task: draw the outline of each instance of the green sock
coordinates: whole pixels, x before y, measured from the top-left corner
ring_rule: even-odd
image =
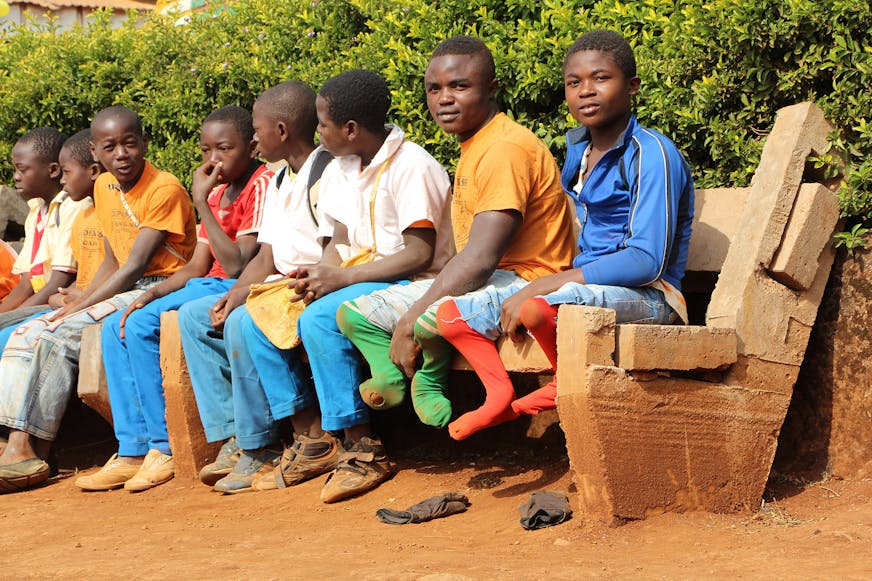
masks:
[[[414,408],[422,423],[436,427],[444,427],[450,422],[452,410],[450,401],[443,395],[454,352],[453,347],[439,335],[434,312],[428,311],[417,320],[414,327],[415,342],[422,348],[423,360],[422,368],[417,371],[412,381],[412,399]]]
[[[340,330],[355,346],[363,355],[370,367],[372,377],[358,386],[363,400],[372,409],[386,409],[394,407],[403,402],[407,388],[406,376],[392,363],[389,354],[391,339],[391,334],[372,323],[357,310],[353,300],[341,305],[337,311],[337,322]]]

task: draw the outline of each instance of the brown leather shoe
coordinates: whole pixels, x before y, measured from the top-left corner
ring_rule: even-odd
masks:
[[[174,477],[174,458],[170,455],[164,454],[157,450],[152,448],[148,453],[136,474],[124,483],[124,489],[133,492],[144,491],[169,481]]]
[[[307,480],[330,472],[336,468],[340,455],[344,451],[340,442],[327,431],[320,438],[311,438],[303,434],[296,435],[292,444],[284,449],[280,463],[271,474],[266,475],[255,480],[252,486],[254,490],[260,491],[277,489],[295,485]]]

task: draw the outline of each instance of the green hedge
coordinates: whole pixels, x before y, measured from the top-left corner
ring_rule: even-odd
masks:
[[[187,26],[175,27],[172,20],[154,15],[110,31],[106,15],[99,15],[89,28],[63,32],[19,28],[0,37],[0,179],[7,184],[12,176],[8,152],[17,137],[30,128],[48,123],[70,133],[84,127],[95,111],[112,104],[125,104],[140,112],[151,138],[151,159],[187,181],[198,160],[197,136],[200,122],[213,108],[229,104],[249,106],[263,88],[293,77],[317,87],[330,76],[348,68],[365,67],[382,72],[394,92],[392,119],[448,166],[453,166],[458,149],[454,139],[441,133],[427,114],[421,81],[428,55],[438,41],[457,32],[481,36],[494,52],[501,81],[500,100],[504,109],[543,138],[562,160],[565,130],[573,124],[563,104],[561,66],[564,51],[575,38],[590,28],[610,28],[624,32],[634,46],[643,83],[636,109],[642,122],[669,135],[689,157],[699,186],[746,185],[758,162],[762,143],[778,108],[804,100],[816,101],[838,128],[833,154],[847,158],[847,183],[842,192],[843,213],[859,226],[872,225],[872,133],[868,92],[872,69],[872,12],[868,3],[851,0],[639,0],[623,2],[616,0],[252,0],[233,3],[233,11],[197,18]]]

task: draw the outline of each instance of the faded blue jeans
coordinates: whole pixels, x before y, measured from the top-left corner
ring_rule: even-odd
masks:
[[[24,431],[41,439],[54,440],[77,379],[81,337],[85,327],[100,322],[113,313],[124,309],[147,288],[163,279],[148,278],[138,283],[135,289],[114,296],[89,308],[54,322],[38,317],[16,328],[8,340],[0,360],[0,423],[12,429]]]

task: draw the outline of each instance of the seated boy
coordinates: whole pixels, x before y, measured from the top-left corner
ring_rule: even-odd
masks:
[[[315,213],[318,180],[332,156],[322,148],[316,147],[313,140],[317,122],[314,91],[299,81],[288,81],[268,89],[258,97],[253,108],[254,141],[259,156],[270,162],[286,161],[289,166],[278,171],[267,188],[262,223],[258,235],[259,250],[229,291],[188,302],[180,307],[178,316],[185,356],[206,437],[209,442],[224,441],[216,461],[204,467],[200,474],[201,481],[211,486],[233,469],[240,455],[235,436],[234,405],[253,405],[264,413],[281,414],[286,402],[258,400],[250,402],[236,401],[242,394],[233,392],[231,381],[231,362],[222,332],[225,319],[246,300],[252,283],[260,283],[273,276],[285,276],[302,266],[316,263],[321,257],[321,247],[317,240]]]
[[[446,171],[424,149],[405,139],[400,128],[385,125],[391,97],[384,79],[372,71],[354,70],[337,75],[324,83],[316,102],[321,144],[337,158],[325,171],[319,187],[319,233],[327,242],[319,264],[299,269],[292,283],[299,297],[311,302],[298,318],[297,329],[309,359],[314,392],[298,349],[277,349],[253,323],[246,311],[240,308],[228,318],[224,331],[230,349],[241,360],[248,358],[263,384],[259,387],[245,374],[233,372],[234,390],[262,389],[268,401],[277,398],[290,402],[283,415],[290,416],[296,435],[275,471],[271,470],[268,451],[274,430],[263,410],[253,405],[235,409],[237,436],[244,453],[232,472],[214,486],[216,490],[229,493],[251,488],[258,474],[257,489],[284,487],[332,470],[340,459],[340,443],[325,430],[345,430],[349,448],[345,458],[350,463],[366,457],[374,462],[365,486],[373,486],[393,473],[380,441],[371,435],[367,410],[356,389],[362,379],[357,351],[337,329],[336,310],[343,301],[386,287],[402,279],[434,276],[451,255],[450,228],[447,212],[450,184]],[[349,479],[334,474],[325,486],[322,498],[330,502],[360,491],[360,487],[348,487]],[[368,255],[371,261],[343,267],[343,261]]]
[[[114,431],[119,442],[118,453],[110,458],[99,472],[77,478],[76,485],[85,490],[106,490],[122,486],[129,491],[142,491],[168,481],[174,476],[174,467],[167,432],[159,350],[161,313],[178,308],[186,302],[228,290],[241,270],[257,250],[256,235],[260,226],[265,190],[273,173],[255,159],[251,114],[239,106],[227,106],[214,111],[203,122],[200,139],[203,163],[193,175],[192,196],[201,218],[198,241],[191,260],[167,279],[143,293],[123,312],[117,312],[105,319],[102,329],[102,352],[112,410]]]
[[[94,161],[90,148],[91,130],[84,130],[75,134],[64,142],[59,154],[59,165],[62,172],[61,183],[70,203],[81,202],[81,210],[75,216],[71,229],[71,246],[74,262],[77,266],[75,284],[60,288],[48,298],[48,306],[42,305],[31,308],[20,308],[0,316],[0,320],[8,321],[9,325],[0,330],[0,351],[20,323],[50,312],[54,308],[62,308],[65,302],[79,296],[86,289],[103,259],[103,238],[93,205],[93,190],[95,181],[102,171],[100,164]]]
[[[556,371],[557,367],[556,321],[559,304],[579,304],[613,309],[618,323],[669,323],[688,320],[680,287],[687,261],[694,201],[693,180],[686,160],[671,141],[659,133],[640,125],[632,112],[632,98],[640,88],[633,51],[625,39],[614,31],[596,30],[583,35],[568,49],[563,68],[566,101],[573,116],[582,126],[567,132],[568,155],[562,173],[563,188],[573,199],[583,226],[578,239],[579,251],[571,270],[536,280],[506,301],[501,315],[502,331],[516,339],[524,326],[536,338]],[[533,414],[555,407],[556,380],[512,404],[514,412]],[[484,365],[497,366],[492,359]]]
[[[497,85],[492,54],[481,40],[460,35],[441,42],[434,51],[424,77],[428,106],[436,123],[444,130],[459,137],[461,152],[454,183],[452,221],[458,253],[434,280],[393,287],[346,303],[338,313],[340,328],[364,354],[372,371],[372,378],[359,386],[365,402],[376,409],[397,406],[405,396],[406,376],[411,377],[412,401],[419,418],[426,424],[444,428],[451,418],[451,405],[443,393],[451,361],[451,348],[438,334],[434,311],[439,304],[459,306],[449,317],[456,321],[483,319],[474,329],[489,333],[491,349],[498,332],[487,326],[487,316],[498,319],[500,302],[530,280],[568,268],[573,253],[571,209],[559,181],[559,169],[549,150],[534,134],[499,112],[495,97]],[[495,378],[479,374],[488,394],[483,406],[448,425],[451,437],[461,439],[510,412],[513,393],[496,396],[492,388]],[[422,367],[414,370],[419,350],[423,351]],[[446,298],[472,292],[448,303]]]
[[[98,219],[104,234],[105,258],[87,291],[81,298],[59,310],[19,327],[9,340],[0,360],[0,424],[10,428],[9,443],[0,458],[0,489],[11,491],[29,487],[45,480],[49,474],[48,465],[42,460],[57,432],[76,378],[81,335],[84,328],[127,306],[147,288],[161,281],[183,266],[191,254],[196,240],[193,208],[185,190],[174,176],[158,170],[144,159],[147,148],[138,116],[127,108],[115,106],[102,110],[92,120],[92,152],[107,170],[95,183],[94,198]]]
[[[58,161],[65,137],[54,128],[41,127],[33,130],[21,137],[13,148],[12,158],[15,169],[14,177],[19,193],[26,199],[30,209],[25,224],[25,242],[13,268],[13,272],[21,275],[19,281],[0,305],[0,328],[16,324],[46,309],[48,298],[60,288],[68,286],[75,278],[76,266],[71,247],[72,224],[78,214],[92,203],[75,201],[61,188],[62,173]]]

